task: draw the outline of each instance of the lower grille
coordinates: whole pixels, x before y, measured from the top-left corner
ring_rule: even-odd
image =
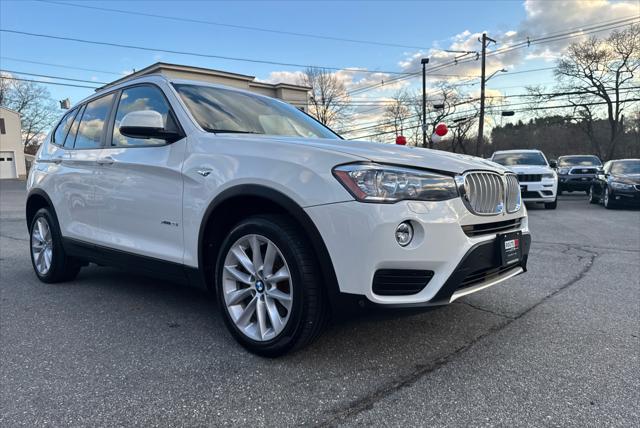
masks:
[[[542,179],[542,175],[540,174],[518,174],[518,178],[519,182],[540,182]]]
[[[597,173],[597,169],[591,168],[575,168],[571,170],[569,174],[573,175],[580,174],[595,174]]]
[[[540,192],[530,191],[526,191],[522,192],[522,198],[537,198],[541,197],[539,193]]]
[[[522,220],[521,218],[491,223],[461,226],[466,235],[470,237],[497,233],[519,228],[521,224]]]
[[[427,285],[435,273],[429,270],[413,270],[391,269],[382,269],[377,271],[374,276],[372,288],[373,292],[378,295],[409,295],[418,293]]]

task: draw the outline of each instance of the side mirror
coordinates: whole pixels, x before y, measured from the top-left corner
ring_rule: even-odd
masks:
[[[163,117],[159,112],[151,110],[141,110],[128,113],[123,118],[120,123],[119,132],[126,137],[146,139],[155,138],[167,140],[169,142],[173,142],[182,137],[177,130],[166,129],[164,123]]]
[[[557,161],[555,160],[550,160],[549,163],[550,167],[554,169],[558,168],[557,167]]]

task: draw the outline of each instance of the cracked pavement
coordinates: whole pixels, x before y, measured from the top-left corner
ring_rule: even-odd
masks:
[[[640,425],[640,332],[640,210],[609,210],[588,204],[584,195],[572,194],[561,197],[557,211],[530,208],[530,225],[533,237],[528,273],[464,298],[449,306],[421,312],[374,311],[356,315],[330,327],[316,343],[300,352],[272,361],[246,354],[229,336],[210,296],[199,291],[113,269],[92,266],[83,270],[75,281],[58,285],[39,284],[31,270],[23,214],[24,182],[1,182],[0,193],[0,426],[70,425],[74,426],[263,425],[508,426],[636,426]]]

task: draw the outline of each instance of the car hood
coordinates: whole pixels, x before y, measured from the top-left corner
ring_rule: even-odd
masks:
[[[506,167],[511,171],[517,174],[542,174],[554,172],[552,168],[548,166],[538,165],[516,165]]]
[[[640,174],[612,174],[611,176],[612,180],[621,182],[629,184],[640,184]]]
[[[315,139],[275,136],[249,135],[237,136],[246,139],[252,139],[264,141],[276,141],[281,143],[296,144],[306,147],[310,147],[342,153],[363,158],[375,162],[428,169],[459,174],[472,170],[487,170],[501,173],[508,172],[506,168],[491,161],[476,157],[435,150],[364,141],[349,140]]]

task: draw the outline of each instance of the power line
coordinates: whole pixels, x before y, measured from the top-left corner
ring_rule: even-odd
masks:
[[[74,4],[63,2],[54,1],[36,0],[41,2],[56,5],[94,10],[98,10],[106,12],[116,13],[154,18],[174,21],[209,25],[230,28],[293,36],[345,42],[361,44],[417,49],[428,49],[420,46],[402,44],[369,40],[355,39],[324,35],[297,32],[242,25],[225,23],[198,19],[173,16],[142,12],[85,5],[87,4]],[[437,49],[446,52],[452,52],[454,51]]]
[[[515,98],[526,97],[547,96],[551,95],[555,96],[576,95],[585,94],[588,92],[580,91],[573,91],[569,92],[564,92],[545,94],[521,94],[502,96],[486,96],[486,98]],[[359,128],[342,130],[341,134],[350,134],[372,129],[382,126],[390,125],[396,122],[394,119],[388,121],[376,122],[372,125]],[[530,105],[530,102],[511,103],[500,106],[488,106],[487,110],[493,111],[498,108],[500,109],[509,108],[522,105]],[[479,98],[471,98],[451,105],[450,107],[454,107],[479,101]],[[640,86],[619,89],[621,94],[626,94],[635,89],[640,89]],[[404,117],[403,120],[409,121],[420,116],[419,113]],[[543,107],[532,107],[527,110],[533,110],[544,109],[545,107],[558,108],[554,106],[547,106]],[[471,112],[476,110],[466,110],[459,112],[453,112],[450,114],[459,114]],[[625,103],[630,102],[635,100],[620,100],[617,102]],[[546,100],[545,103],[550,102],[558,102],[562,100]],[[592,105],[598,105],[597,101],[589,104]],[[428,113],[431,115],[436,111],[432,111]],[[365,125],[363,123],[359,125]]]
[[[581,103],[575,105],[571,104],[566,105],[546,106],[534,107],[523,109],[518,109],[512,111],[516,112],[525,112],[537,110],[559,109],[572,108],[583,106],[592,106],[605,105],[608,103],[605,101],[601,102]],[[377,136],[391,134],[397,132],[394,130],[390,130],[392,131],[387,131],[350,138],[350,140],[369,138],[375,137]],[[405,127],[404,126],[404,130],[409,130],[418,128],[422,125],[419,124],[415,126]],[[640,98],[634,98],[632,99],[624,100],[624,102],[636,102],[640,101]],[[458,114],[466,113],[464,112],[458,112]],[[465,111],[469,112],[470,110]]]
[[[490,57],[502,54],[518,49],[529,47],[534,44],[540,44],[553,42],[582,36],[603,31],[611,30],[631,25],[640,18],[636,15],[635,17],[620,19],[609,23],[586,27],[579,31],[571,31],[560,34],[554,36],[540,37],[533,39],[529,38],[510,46],[487,53],[487,57]],[[386,84],[394,83],[412,78],[418,76],[421,72],[415,72],[403,76],[390,79],[386,82],[370,85],[366,87],[354,90],[349,94],[358,93],[362,93],[375,88],[383,86]],[[475,58],[469,58],[467,59],[455,59],[427,70],[427,72],[441,70],[453,66],[478,60]]]
[[[36,61],[29,60],[17,58],[12,57],[0,56],[0,60],[1,59],[18,62],[48,66],[74,70],[94,72],[98,73],[116,75],[121,76],[124,74],[120,73],[111,71],[100,70],[96,69],[79,67],[60,64],[51,63]]]
[[[32,73],[16,71],[3,69],[0,69],[0,72],[13,73],[17,74],[38,77],[49,78],[61,80],[80,82],[88,83],[103,84],[107,84],[107,82],[103,82],[90,80],[80,79],[68,78],[56,76],[40,74],[36,74]]]
[[[38,83],[52,85],[72,87],[83,88],[96,89],[98,88],[94,86],[76,85],[77,84],[62,83],[46,81],[29,79],[17,78],[5,76],[1,76],[2,79],[6,79],[10,80],[28,82]]]
[[[219,59],[223,60],[265,64],[301,68],[316,68],[337,71],[347,71],[361,73],[406,75],[410,73],[392,71],[353,69],[355,68],[343,68],[313,65],[262,60],[202,53],[191,51],[182,51],[160,48],[155,48],[133,45],[91,40],[83,39],[71,37],[67,37],[5,29],[0,29],[0,32],[23,35],[34,37],[44,38],[89,44],[145,51],[168,53],[170,54]]]

